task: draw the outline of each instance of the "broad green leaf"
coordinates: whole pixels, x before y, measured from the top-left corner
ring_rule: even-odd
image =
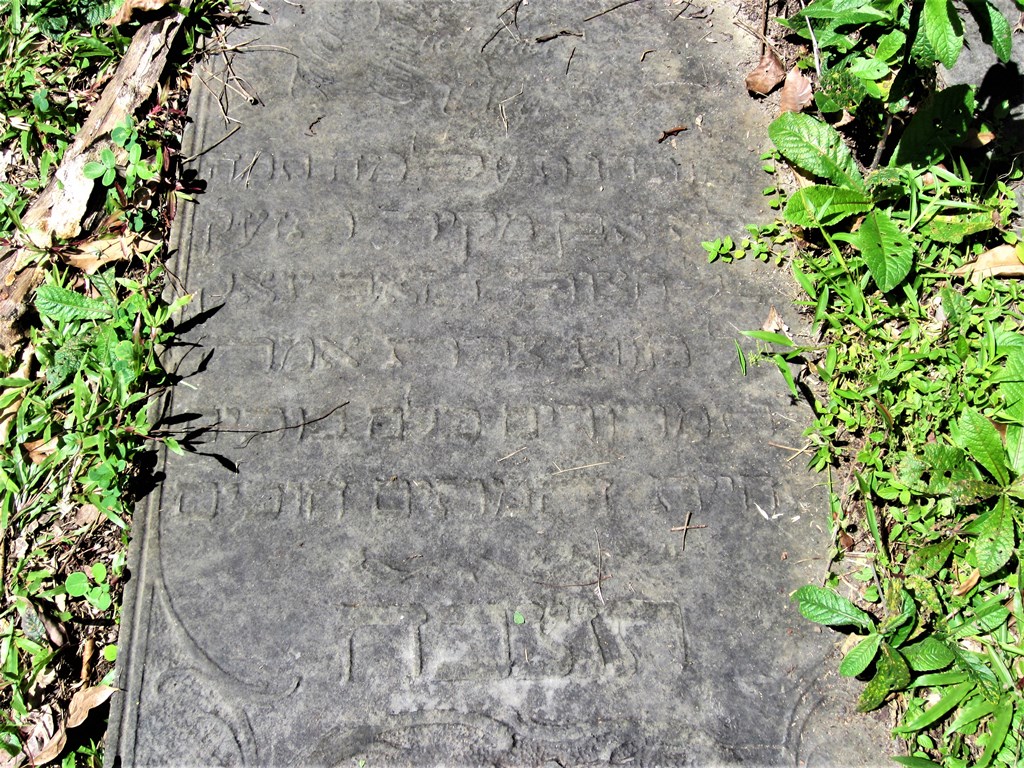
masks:
[[[1014,552],[1015,530],[1013,515],[1007,498],[1000,498],[994,510],[987,516],[985,528],[980,532],[974,546],[979,570],[984,577],[997,571],[1007,562]]]
[[[973,87],[966,85],[955,85],[934,93],[922,103],[905,129],[890,163],[891,166],[910,165],[916,168],[921,168],[941,162],[950,148],[964,139],[970,127],[976,104]]]
[[[66,578],[65,587],[68,594],[73,597],[80,597],[85,595],[88,591],[90,587],[88,576],[83,572],[77,571],[72,573]]]
[[[844,676],[854,677],[864,672],[875,658],[882,639],[881,635],[872,633],[859,643],[847,653],[839,667],[839,673]]]
[[[989,738],[984,753],[975,768],[986,768],[991,762],[994,756],[1002,746],[1005,740],[1012,722],[1014,706],[1013,698],[1007,696],[1002,699],[992,719],[989,730]]]
[[[82,171],[84,177],[88,179],[94,179],[98,178],[106,173],[107,167],[98,162],[92,161],[84,164]]]
[[[950,0],[925,0],[922,18],[925,34],[939,61],[947,68],[953,68],[963,47],[963,28],[958,14]]]
[[[873,207],[871,201],[861,192],[843,188],[825,185],[812,185],[799,190],[790,197],[784,209],[783,216],[789,224],[805,228],[811,228],[819,226],[830,226],[850,216],[867,212]]]
[[[884,211],[875,209],[867,213],[861,226],[848,240],[860,251],[877,286],[883,292],[888,292],[899,285],[906,277],[911,269],[913,258],[913,250],[910,240]]]
[[[864,712],[873,710],[880,706],[890,692],[906,688],[910,682],[910,671],[901,654],[884,641],[881,645],[881,651],[876,664],[876,674],[863,690],[857,705],[858,710]]]
[[[893,63],[898,55],[901,54],[906,43],[906,36],[901,30],[894,30],[881,37],[878,41],[875,53],[876,58],[887,63]]]
[[[817,623],[830,626],[853,626],[871,632],[874,623],[871,617],[848,600],[830,589],[810,585],[806,585],[795,592],[792,599],[796,600],[801,614],[806,618]]]
[[[1005,366],[999,377],[999,391],[1002,396],[1004,408],[1010,416],[1024,424],[1024,349],[1014,348],[1008,352]],[[1010,452],[1011,466],[1019,473],[1021,472],[1020,465],[1013,461],[1013,455],[1009,445],[1009,431],[1007,437],[1007,448]]]
[[[954,660],[954,655],[946,643],[933,636],[928,636],[921,640],[902,648],[901,652],[909,665],[914,671],[923,672],[937,671],[950,665]]]
[[[980,686],[985,693],[991,697],[998,695],[1000,684],[995,674],[980,655],[963,649],[957,646],[952,646],[955,657],[955,662],[958,669],[966,673],[970,679]]]
[[[925,577],[930,577],[937,573],[946,563],[955,544],[954,539],[949,539],[925,546],[918,549],[911,555],[906,564],[906,572],[915,573]]]
[[[1000,61],[1008,62],[1012,52],[1012,29],[1006,18],[995,5],[987,0],[968,0],[967,5],[977,21],[984,42],[990,45]]]
[[[937,215],[919,228],[920,233],[933,241],[958,244],[966,238],[975,234],[993,229],[997,226],[991,211],[986,211],[957,215]]]
[[[974,681],[966,681],[944,691],[938,701],[930,707],[894,730],[899,733],[913,732],[928,727],[939,720],[951,711],[976,687]]]
[[[806,114],[788,112],[778,117],[769,126],[769,135],[781,154],[803,170],[830,181],[838,186],[863,192],[866,186],[852,154],[836,130],[830,126]]]
[[[37,311],[44,317],[60,321],[68,321],[88,319],[100,319],[110,317],[112,313],[108,304],[101,300],[89,298],[73,291],[54,285],[43,285],[37,290],[35,302]]]
[[[1006,463],[1006,455],[999,432],[989,419],[974,409],[969,408],[964,410],[958,422],[960,446],[965,450],[1002,486],[1008,485],[1009,480]]]
[[[890,72],[889,67],[882,61],[876,58],[857,58],[849,65],[849,74],[853,75],[859,78],[875,81],[882,79]]]

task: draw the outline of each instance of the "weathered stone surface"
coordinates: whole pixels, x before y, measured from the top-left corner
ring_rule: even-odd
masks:
[[[613,3],[531,1],[501,15],[507,2],[275,2],[269,25],[248,31],[261,42],[234,65],[263,103],[230,107],[243,129],[201,156],[199,168],[210,187],[183,225],[176,273],[196,296],[191,312],[206,319],[191,331],[171,412],[193,424],[217,424],[198,454],[165,459],[166,480],[137,519],[132,600],[127,606],[109,758],[123,764],[328,765],[532,765],[885,764],[885,729],[870,719],[848,719],[849,691],[825,676],[834,640],[805,623],[788,600],[791,590],[822,575],[827,537],[815,481],[773,444],[798,445],[806,412],[790,404],[778,376],[766,368],[740,377],[733,344],[738,329],[758,327],[779,295],[764,281],[768,271],[707,266],[699,240],[737,229],[760,211],[757,144],[764,126],[743,92],[741,63],[752,51],[717,8],[714,27],[664,0],[633,3],[587,21]],[[207,90],[198,87],[192,152],[210,146],[224,135],[220,112]],[[661,132],[682,125],[689,130],[658,144]]]

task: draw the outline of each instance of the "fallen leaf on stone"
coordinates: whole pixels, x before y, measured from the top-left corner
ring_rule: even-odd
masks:
[[[171,3],[173,0],[125,0],[121,8],[110,17],[106,22],[109,26],[114,27],[125,23],[129,21],[135,11],[148,11],[157,10]]]
[[[774,305],[771,305],[768,316],[762,326],[762,330],[774,333],[781,333],[788,334],[789,329]]]
[[[67,727],[71,728],[76,727],[84,722],[89,712],[109,699],[112,694],[118,689],[111,686],[100,685],[81,689],[74,694],[69,707],[69,717]]]
[[[778,56],[770,49],[766,49],[759,62],[746,76],[745,83],[748,91],[762,95],[768,95],[785,77],[785,71],[782,63]]]
[[[780,96],[780,108],[782,112],[800,112],[813,101],[813,92],[810,80],[801,73],[795,65],[786,76]]]
[[[1017,251],[1018,246],[1004,244],[983,253],[974,261],[964,265],[954,271],[954,275],[961,276],[970,275],[971,282],[977,286],[985,277],[1024,277],[1024,265]]]
[[[967,580],[958,586],[953,592],[953,596],[962,596],[968,593],[977,584],[980,579],[980,569],[975,568]]]

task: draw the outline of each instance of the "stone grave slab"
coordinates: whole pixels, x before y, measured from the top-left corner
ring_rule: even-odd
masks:
[[[790,591],[823,575],[828,542],[820,488],[782,446],[798,446],[807,417],[768,367],[740,376],[733,340],[787,300],[766,268],[708,266],[700,240],[735,231],[762,211],[758,153],[765,121],[742,91],[742,66],[757,50],[729,21],[733,8],[652,1],[305,2],[264,2],[270,12],[233,41],[253,40],[234,61],[226,125],[212,78],[195,81],[190,149],[209,190],[182,213],[175,276],[194,296],[169,414],[180,428],[209,427],[195,453],[162,458],[163,483],[138,513],[119,665],[121,688],[111,719],[108,761],[128,765],[882,765],[888,748],[884,724],[850,715],[854,695],[832,677],[835,637],[815,630],[791,606]],[[257,105],[239,99],[242,87],[260,95]]]

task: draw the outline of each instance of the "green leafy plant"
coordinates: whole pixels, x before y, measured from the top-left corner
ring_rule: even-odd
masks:
[[[819,75],[815,103],[820,115],[784,113],[768,127],[775,153],[802,174],[804,182],[781,198],[779,223],[790,236],[791,267],[815,333],[814,343],[800,344],[793,335],[760,330],[745,333],[758,344],[755,359],[775,362],[795,398],[809,399],[815,422],[807,432],[811,466],[829,475],[829,513],[837,538],[834,560],[856,562],[852,576],[837,568],[824,587],[804,586],[792,596],[807,619],[852,633],[840,672],[867,681],[858,705],[866,711],[896,699],[906,754],[896,761],[909,766],[1019,765],[1024,701],[1017,683],[1024,678],[1019,545],[1024,515],[1024,348],[1017,281],[985,277],[984,265],[1001,245],[1004,258],[1017,247],[1015,186],[1022,176],[1017,159],[997,141],[1005,109],[980,115],[974,89],[966,84],[937,89],[936,63],[953,66],[965,42],[959,11],[947,0],[899,2],[816,0],[779,23],[809,46],[798,66]],[[973,0],[966,5],[1001,61],[1010,56],[1010,26],[987,0]],[[703,244],[711,259],[733,260],[748,250],[723,239]],[[837,469],[849,482],[836,485]],[[741,368],[748,363],[738,344]]]

